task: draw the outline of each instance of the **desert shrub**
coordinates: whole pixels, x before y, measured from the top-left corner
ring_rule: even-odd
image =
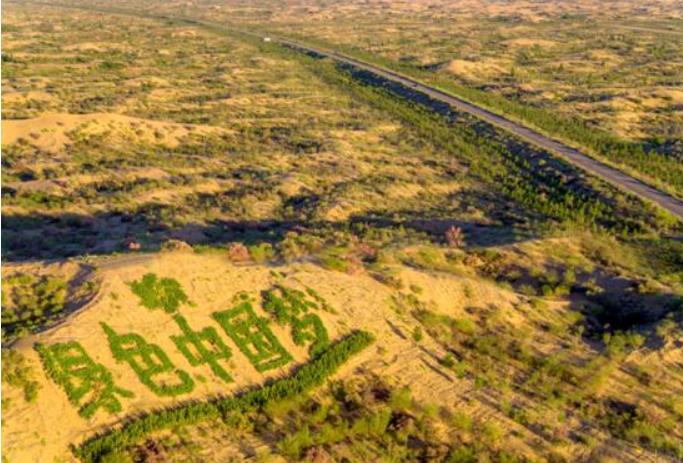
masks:
[[[249,250],[244,244],[238,242],[234,242],[229,244],[227,249],[228,259],[233,262],[248,262],[251,258]]]
[[[66,306],[67,284],[62,278],[46,276],[42,277],[20,274],[3,280],[2,328],[3,337],[15,337],[20,336],[24,333],[34,332],[47,322],[63,314]]]
[[[411,390],[407,387],[400,388],[402,389],[393,390],[390,396],[389,401],[390,407],[394,410],[404,411],[410,408],[413,402]]]
[[[194,424],[217,418],[224,417],[237,410],[246,411],[259,410],[271,403],[290,399],[320,385],[352,356],[362,351],[375,340],[369,333],[359,331],[336,343],[310,363],[304,365],[289,377],[259,388],[245,391],[244,393],[210,402],[186,404],[176,408],[172,408],[151,413],[125,423],[122,427],[111,430],[86,442],[80,446],[72,448],[75,455],[85,463],[96,463],[105,455],[112,452],[122,452],[153,432],[185,425]]]
[[[618,331],[612,334],[608,332],[604,333],[603,338],[603,342],[605,343],[607,350],[607,354],[612,357],[618,357],[641,347],[644,343],[646,339],[642,334],[633,331],[625,332]]]
[[[297,460],[300,458],[303,450],[313,445],[314,441],[312,437],[308,426],[303,426],[300,430],[285,437],[277,446],[279,451],[285,456]]]
[[[391,418],[392,414],[390,410],[384,409],[363,417],[355,421],[351,429],[351,431],[354,435],[369,438],[378,438],[385,434]]]
[[[520,293],[527,296],[534,296],[538,295],[536,290],[532,285],[528,284],[523,284],[519,286],[518,291]]]
[[[19,351],[3,348],[2,351],[2,371],[1,375],[2,381],[10,386],[22,389],[24,400],[29,403],[33,403],[37,400],[40,384],[35,380],[33,368],[27,362],[25,357]]]
[[[464,234],[460,227],[450,226],[445,234],[446,243],[449,247],[456,248],[460,248],[465,245],[465,241]]]
[[[188,251],[193,251],[193,248],[187,243],[181,240],[173,239],[169,239],[161,244],[160,249],[163,252]]]
[[[471,417],[465,413],[460,411],[456,411],[453,415],[451,421],[452,425],[457,429],[461,431],[469,432],[473,427],[473,421]]]
[[[314,235],[299,234],[295,232],[288,232],[278,245],[278,250],[281,257],[284,262],[289,263],[299,260],[321,249],[324,243],[323,240]]]
[[[148,273],[142,277],[141,281],[134,281],[129,284],[134,294],[138,296],[143,306],[153,310],[157,309],[161,309],[170,314],[175,313],[182,304],[186,304],[190,302],[188,297],[177,280],[170,278],[158,278],[154,273]]]
[[[269,243],[261,243],[257,245],[253,245],[248,247],[248,251],[252,261],[255,263],[260,264],[271,261],[275,257],[275,252],[273,246]]]

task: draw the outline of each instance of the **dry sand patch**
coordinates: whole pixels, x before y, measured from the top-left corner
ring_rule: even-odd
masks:
[[[110,113],[97,113],[81,115],[77,115],[62,113],[46,113],[36,118],[20,120],[2,120],[2,145],[11,144],[23,139],[45,150],[55,152],[60,150],[66,145],[72,143],[69,133],[76,131],[83,136],[99,135],[108,132],[117,134],[126,138],[132,138],[145,142],[161,142],[168,146],[177,146],[181,139],[191,133],[198,135],[225,133],[225,129],[206,126],[157,121]],[[160,138],[155,134],[160,133]]]

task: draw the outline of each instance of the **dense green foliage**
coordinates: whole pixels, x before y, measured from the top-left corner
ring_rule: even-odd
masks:
[[[40,356],[47,374],[56,383],[64,389],[70,402],[74,405],[79,407],[79,414],[85,418],[91,418],[99,408],[103,408],[112,415],[122,411],[122,406],[118,396],[125,398],[130,398],[134,396],[132,392],[115,385],[113,375],[103,365],[95,363],[79,343],[72,341],[65,343],[58,343],[47,346],[38,343],[35,347]],[[82,403],[86,398],[87,402]]]
[[[47,276],[42,277],[20,274],[3,279],[2,304],[2,335],[4,340],[21,336],[39,329],[52,319],[59,317],[65,309],[67,286],[66,282],[60,278]]]
[[[293,358],[283,347],[268,325],[267,319],[258,316],[253,309],[252,303],[244,293],[237,298],[241,301],[231,309],[225,311],[212,313],[212,317],[216,320],[257,370],[262,373],[269,370],[281,367],[290,362]]]
[[[140,299],[142,305],[150,309],[161,309],[170,314],[176,312],[180,305],[189,303],[189,300],[178,281],[174,279],[165,277],[160,279],[154,273],[148,273],[142,277],[141,281],[135,281],[130,284],[131,289]]]
[[[373,336],[364,332],[355,332],[348,337],[330,346],[328,350],[309,363],[301,367],[290,377],[256,389],[250,390],[232,397],[203,403],[192,403],[146,415],[129,422],[118,428],[88,441],[81,446],[73,448],[74,454],[85,463],[98,463],[106,454],[123,451],[153,432],[183,425],[194,424],[221,417],[227,419],[232,412],[256,410],[273,403],[291,398],[319,386],[352,356],[360,352],[373,342]]]
[[[105,323],[100,323],[107,336],[112,354],[117,361],[128,363],[137,375],[140,381],[156,394],[160,396],[177,396],[191,392],[194,388],[194,382],[188,373],[175,367],[167,355],[158,345],[149,343],[140,335],[133,333],[129,333],[121,335],[117,333]]]

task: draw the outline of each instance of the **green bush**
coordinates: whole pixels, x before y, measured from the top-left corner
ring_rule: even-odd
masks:
[[[31,403],[36,402],[40,385],[34,378],[34,373],[33,369],[27,362],[25,357],[19,352],[14,350],[3,348],[1,356],[2,360],[2,366],[1,377],[3,382],[13,387],[22,388],[25,402]]]
[[[248,251],[251,258],[254,263],[261,264],[271,261],[275,257],[275,252],[273,246],[269,243],[261,243],[257,245],[253,245],[248,247]]]
[[[154,273],[148,273],[139,281],[130,282],[130,286],[132,290],[140,299],[142,305],[150,309],[161,309],[170,314],[176,312],[181,304],[185,304],[190,302],[188,297],[177,280],[170,278],[158,278]]]
[[[40,328],[47,322],[62,315],[66,306],[67,284],[62,278],[46,276],[41,277],[19,274],[3,280],[2,327],[3,338],[21,337],[25,333],[33,332]]]

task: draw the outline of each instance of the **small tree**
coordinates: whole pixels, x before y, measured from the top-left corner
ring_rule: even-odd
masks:
[[[460,227],[450,226],[445,234],[445,238],[448,246],[452,248],[462,248],[465,244],[464,234]]]

